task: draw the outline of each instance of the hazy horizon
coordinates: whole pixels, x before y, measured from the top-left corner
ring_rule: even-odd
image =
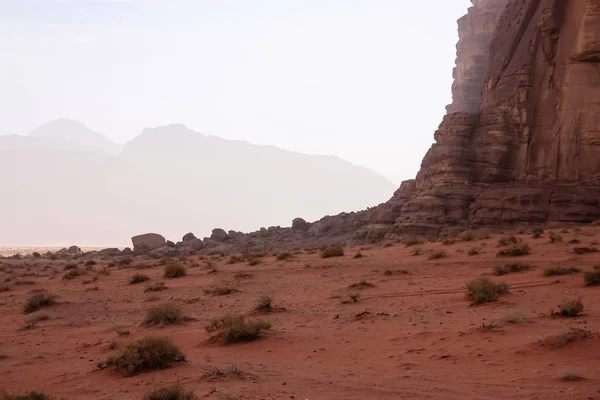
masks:
[[[0,105],[6,114],[0,121],[0,134],[26,134],[47,121],[62,118],[77,120],[121,145],[141,133],[143,128],[182,123],[203,134],[267,145],[309,154],[330,154],[380,173],[396,184],[414,176],[449,103],[457,37],[456,20],[467,12],[468,0],[416,2],[378,1],[281,2],[201,1],[79,1],[0,1],[0,49],[8,61],[0,65]]]

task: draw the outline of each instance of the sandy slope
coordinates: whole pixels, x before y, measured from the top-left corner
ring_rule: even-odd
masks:
[[[346,248],[346,256],[321,260],[318,252],[298,254],[288,262],[265,256],[263,263],[252,267],[245,263],[227,264],[228,257],[187,258],[188,273],[186,277],[166,281],[168,290],[150,294],[144,292],[145,284],[129,285],[127,280],[135,272],[147,273],[153,282],[162,280],[162,266],[141,270],[113,267],[109,276],[90,272],[72,280],[61,280],[64,261],[0,259],[0,277],[12,277],[9,291],[0,293],[1,316],[0,335],[0,388],[16,391],[39,389],[71,399],[138,399],[151,388],[178,381],[208,399],[600,399],[600,287],[584,287],[582,273],[559,277],[544,277],[541,270],[552,265],[577,266],[587,271],[600,262],[600,254],[575,255],[572,247],[594,244],[600,235],[598,228],[586,228],[582,231],[563,233],[564,243],[550,243],[546,234],[539,240],[520,234],[532,247],[532,253],[517,260],[536,265],[532,271],[491,278],[510,282],[512,291],[495,303],[470,307],[463,288],[466,281],[489,274],[493,267],[516,259],[496,257],[498,235],[485,240],[448,245],[425,243],[423,255],[412,256],[414,248],[401,245],[363,250],[364,258],[352,259],[358,249]],[[121,345],[148,335],[170,336],[186,355],[190,363],[127,378],[112,369],[96,369],[96,363],[119,351],[107,348],[113,339]],[[225,346],[213,342],[202,327],[213,318],[230,314],[250,314],[260,295],[270,295],[283,311],[265,316],[274,328],[260,341]],[[141,326],[146,308],[163,300],[178,303],[193,320],[182,325],[156,328]],[[59,295],[59,303],[46,309],[51,318],[26,331],[23,304],[33,291],[42,288]],[[543,336],[577,327],[592,331],[595,337],[552,350],[535,344]],[[583,317],[573,318],[549,317],[549,313],[562,299],[582,297],[586,307]],[[349,285],[365,279],[376,287],[359,290],[360,302],[343,305]],[[530,315],[530,322],[520,325],[502,321],[507,312],[516,308]],[[219,284],[235,287],[240,291],[224,296],[211,296],[202,290]],[[568,383],[557,378],[565,368],[578,369],[587,379]],[[428,249],[444,248],[449,257],[428,261]],[[206,371],[216,367],[226,372],[224,377],[205,377]],[[496,321],[496,330],[481,330],[482,324]],[[471,247],[482,247],[480,255],[466,255]],[[241,376],[227,372],[232,365],[242,371]],[[153,265],[157,262],[136,259],[133,263]],[[253,274],[246,278],[235,277],[239,271]],[[579,246],[567,243],[574,237],[582,241]],[[119,336],[117,329],[130,331],[130,336]],[[209,259],[218,271],[214,272],[205,265]],[[52,270],[60,271],[54,280],[48,276]],[[41,275],[21,277],[27,271]],[[35,284],[14,284],[25,279]],[[98,275],[96,282],[82,283]],[[93,268],[100,269],[107,262],[101,262]]]

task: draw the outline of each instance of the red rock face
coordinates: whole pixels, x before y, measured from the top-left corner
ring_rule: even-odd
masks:
[[[390,201],[371,212],[369,223],[388,225],[393,218],[395,232],[429,232],[448,226],[493,225],[555,221],[585,222],[600,219],[600,0],[479,0],[459,22],[459,38],[453,88],[453,101],[435,135],[436,142],[425,156],[416,180],[403,184]]]

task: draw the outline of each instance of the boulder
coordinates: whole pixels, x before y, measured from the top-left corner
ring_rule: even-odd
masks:
[[[77,246],[73,245],[74,246],[70,246],[67,251],[70,254],[77,254],[81,253],[81,249]]]
[[[223,242],[229,238],[229,237],[226,231],[220,228],[216,228],[212,230],[212,233],[210,239],[219,242]]]
[[[129,255],[133,253],[132,249],[128,247],[125,248],[120,252],[124,255]]]
[[[150,251],[161,247],[166,245],[166,240],[162,235],[154,233],[148,233],[146,234],[138,235],[131,238],[133,245],[133,251],[137,253]]]
[[[100,250],[96,253],[100,256],[118,256],[122,254],[120,250],[117,248],[107,248]]]
[[[175,248],[176,246],[176,245],[173,241],[169,240],[166,241],[166,246],[168,247]]]
[[[302,218],[297,217],[293,219],[292,224],[292,229],[296,231],[304,231],[308,229],[309,228],[309,224]]]
[[[197,239],[197,238],[191,231],[183,236],[182,241],[184,242]]]

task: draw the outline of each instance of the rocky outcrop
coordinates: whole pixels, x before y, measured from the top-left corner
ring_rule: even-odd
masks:
[[[370,218],[372,223],[393,224],[392,233],[414,232],[419,233],[435,232],[445,227],[542,223],[550,221],[589,222],[600,218],[600,3],[596,0],[490,0],[474,2],[467,15],[460,20],[456,67],[454,72],[453,101],[435,135],[435,142],[424,158],[416,180],[404,184],[388,203],[379,207]]]
[[[134,253],[139,253],[151,251],[157,249],[166,245],[166,240],[162,235],[155,233],[148,233],[146,234],[138,235],[131,238],[133,246]]]

